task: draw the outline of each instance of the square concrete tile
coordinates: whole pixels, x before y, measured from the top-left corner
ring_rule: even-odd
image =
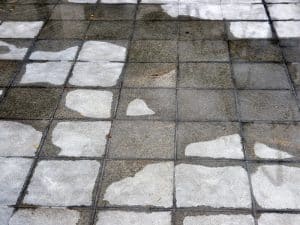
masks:
[[[297,225],[300,221],[300,215],[298,214],[284,213],[286,214],[278,213],[264,213],[263,215],[262,213],[258,220],[258,224],[261,225],[266,225],[270,224],[277,225],[286,225],[284,224]]]
[[[227,44],[225,41],[218,41],[203,40],[199,41],[180,41],[179,44],[179,62],[196,61],[229,61],[228,49]]]
[[[0,156],[34,156],[39,147],[42,137],[44,131],[49,122],[41,120],[35,121],[8,121],[0,120]]]
[[[224,40],[226,36],[224,22],[220,21],[182,21],[180,22],[179,23],[180,29],[179,40],[193,40],[206,39],[215,40],[215,39],[219,40]]]
[[[297,40],[289,39],[284,39],[284,40],[280,42],[285,59],[289,62],[300,62],[299,56],[300,52],[300,41],[296,39]]]
[[[115,121],[112,126],[111,141],[109,148],[109,158],[114,158],[173,158],[174,154],[174,146],[175,124],[171,122],[149,121]]]
[[[0,61],[0,86],[8,86],[12,79],[17,75],[19,70],[20,70],[21,66],[21,62],[15,61]]]
[[[0,223],[6,225],[8,225],[9,221],[10,218],[12,214],[14,209],[9,207],[4,206],[0,206]]]
[[[123,85],[126,87],[164,87],[175,88],[176,84],[176,78],[177,74],[176,63],[128,63],[125,71]]]
[[[89,220],[89,216],[90,212],[86,210],[80,210],[61,208],[37,208],[35,209],[20,209],[14,213],[11,219],[9,224],[12,225],[24,224],[37,225],[43,224],[47,221],[48,224],[53,224],[76,225],[84,225],[88,224]]]
[[[6,40],[0,40],[0,60],[23,60],[32,42],[28,40],[8,40],[4,39]]]
[[[105,151],[107,139],[110,131],[111,123],[110,121],[60,121],[62,122],[55,121],[51,126],[49,133],[42,151],[42,156],[56,156],[79,157],[102,157]]]
[[[93,10],[96,8],[92,5],[88,4],[58,4],[54,9],[52,12],[50,19],[55,20],[89,20],[93,14]]]
[[[77,39],[83,39],[86,31],[88,27],[88,21],[63,21],[59,20],[61,21],[49,21],[43,28],[39,36],[39,39],[66,39],[70,38]]]
[[[133,21],[92,21],[90,25],[86,35],[86,39],[97,40],[106,40],[104,39],[112,40],[116,40],[114,39],[120,40],[125,39],[129,39],[133,31]]]
[[[121,96],[117,112],[117,118],[124,119],[143,119],[166,120],[175,120],[176,114],[176,105],[175,90],[167,89],[123,89],[121,92]]]
[[[179,1],[179,19],[182,20],[223,20],[223,14],[222,14],[220,1],[208,1],[210,2],[204,1],[196,1],[193,0],[189,1]]]
[[[137,15],[137,20],[146,20],[150,21],[157,20],[176,20],[177,18],[175,15],[175,17],[168,15],[162,7],[158,4],[140,4],[138,8]],[[174,4],[174,5],[169,6],[173,8],[173,14],[176,15],[178,15],[178,5]]]
[[[189,164],[182,163],[175,166],[175,172],[176,202],[177,207],[198,207],[221,208],[225,207],[228,208],[251,208],[251,199],[250,188],[246,169],[239,165],[233,165],[213,164],[209,165]]]
[[[198,88],[223,88],[221,89],[229,88],[233,88],[233,85],[231,75],[230,65],[226,63],[179,63],[179,87]]]
[[[32,60],[60,60],[58,61],[74,60],[80,43],[79,41],[67,40],[42,40],[35,42],[35,44],[32,52],[30,56],[31,61]]]
[[[94,20],[133,20],[134,18],[135,11],[136,7],[135,5],[125,5],[119,4],[121,5],[111,4],[100,4],[102,5],[98,5],[94,12],[94,16],[91,18]]]
[[[133,41],[131,47],[129,51],[129,61],[132,62],[176,62],[177,55],[177,46],[176,41],[164,41],[152,40],[149,40],[145,41]]]
[[[298,159],[300,156],[300,123],[286,124],[273,124],[251,123],[247,123],[243,124],[244,136],[246,152],[249,158],[253,159],[272,160],[289,160]]]
[[[291,63],[289,64],[288,65],[288,69],[293,81],[295,86],[300,87],[300,63]]]
[[[254,196],[259,208],[268,209],[300,209],[300,186],[299,182],[300,170],[299,166],[293,164],[283,165],[285,164],[278,165],[276,164],[266,165],[260,164],[262,165],[252,165],[250,168],[252,184]]]
[[[58,104],[59,98],[61,91],[60,89],[50,89],[42,88],[44,89],[36,88],[13,88],[9,90],[7,95],[0,105],[0,117],[12,118],[33,119],[47,119],[51,116],[54,111],[57,104]]]
[[[282,59],[279,46],[271,41],[265,40],[241,40],[237,41],[230,41],[229,43],[231,55],[233,61],[281,61]]]
[[[117,94],[117,90],[108,90],[78,89],[66,89],[64,93],[58,109],[56,113],[55,118],[99,118],[107,119],[111,117],[115,109],[116,101],[118,96]]]
[[[163,207],[172,207],[173,203],[173,180],[174,166],[172,161],[160,161],[140,160],[134,161],[132,160],[128,161],[114,160],[112,161],[108,161],[104,170],[104,175],[99,198],[99,206],[122,206]]]
[[[279,120],[277,121],[284,120],[296,120],[300,118],[300,114],[297,108],[296,102],[293,97],[290,91],[239,91],[239,97],[241,116],[241,120]]]
[[[43,25],[43,21],[24,22],[20,21],[5,21],[1,23],[0,28],[0,38],[11,38],[15,39],[19,38],[22,39],[31,38],[35,38],[39,33]]]
[[[219,147],[220,144],[217,143],[218,138],[227,136],[234,135],[238,136],[240,132],[239,128],[238,123],[200,123],[188,122],[178,123],[177,138],[177,158],[181,159],[188,157],[228,158],[243,158],[243,153],[241,148],[236,151],[237,154],[231,154],[233,155],[226,154],[226,142],[224,142],[222,146]],[[197,152],[191,153],[187,152],[192,148],[192,144],[197,150]],[[215,149],[219,150],[218,155],[214,151]],[[210,143],[213,147],[211,149],[209,146]]]
[[[84,205],[86,206],[91,205],[94,186],[100,166],[100,162],[93,160],[86,160],[70,161],[62,160],[60,161],[40,161],[35,169],[34,174],[28,187],[27,192],[23,201],[26,204],[48,206],[77,206]]]
[[[2,172],[1,171],[0,178],[0,205],[11,205],[15,204],[21,191],[33,161],[32,159],[14,158],[4,158],[0,157],[0,168]]]
[[[232,91],[216,91],[194,90],[178,90],[178,114],[179,120],[190,121],[197,121],[216,120],[225,121],[232,120],[236,119],[235,100],[234,95]]]
[[[268,63],[250,63],[244,63],[240,64],[236,63],[233,66],[233,72],[237,87],[238,88],[245,89],[249,88],[250,89],[289,89],[289,84],[288,79],[284,65],[280,64]]]
[[[48,5],[38,4],[22,5],[16,4],[12,4],[14,5],[7,5],[7,11],[6,9],[7,14],[5,17],[6,20],[23,21],[32,21],[43,20],[47,19],[50,14],[52,9],[53,9],[54,5],[46,4]]]
[[[137,21],[136,25],[135,26],[134,39],[143,39],[156,40],[154,39],[163,40],[175,40],[177,39],[177,35],[178,29],[177,22],[163,21]]]

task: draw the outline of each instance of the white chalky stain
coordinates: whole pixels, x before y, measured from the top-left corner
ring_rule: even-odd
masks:
[[[147,225],[171,225],[171,216],[170,212],[152,212],[150,213],[140,212],[118,211],[100,211],[98,214],[98,221],[95,225],[121,225],[119,224],[126,225],[142,225],[140,224]]]
[[[0,157],[0,172],[1,170],[0,177],[0,205],[10,205],[15,204],[18,198],[20,192],[22,188],[30,168],[33,161],[32,159],[16,158],[4,158]]]
[[[125,63],[98,62],[77,62],[74,68],[72,77],[70,78],[69,83],[73,85],[82,86],[97,86],[108,87],[116,85],[120,75],[122,72]]]
[[[118,45],[107,42],[97,41],[88,41],[86,42],[85,42],[79,54],[78,60],[85,61],[125,61],[126,53],[126,48]]]
[[[75,3],[95,3],[98,1],[96,0],[68,0],[68,2]]]
[[[140,99],[135,99],[129,103],[127,108],[126,115],[129,116],[137,116],[150,115],[154,115],[155,113],[154,111],[149,108],[144,100]]]
[[[188,216],[184,218],[183,225],[231,225],[254,225],[254,220],[252,216],[248,215],[210,215],[208,216],[204,215],[202,216]]]
[[[42,136],[42,132],[38,131],[30,125],[23,124],[18,122],[6,121],[0,121],[0,156],[34,156],[37,149],[40,143]]]
[[[0,98],[3,93],[3,90],[0,90]],[[0,143],[1,143],[1,142],[0,141]]]
[[[30,55],[30,59],[33,60],[62,60],[60,61],[68,60],[72,60],[74,59],[78,49],[78,46],[74,46],[60,51],[54,51],[56,52],[50,51],[35,51]]]
[[[278,38],[299,38],[300,36],[300,28],[299,30],[300,25],[300,21],[274,21],[274,26],[278,36],[280,37]]]
[[[26,54],[28,50],[29,49],[25,47],[23,48],[19,48],[12,44],[6,43],[8,42],[0,41],[0,48],[8,48],[8,51],[6,52],[0,53],[0,59],[20,60],[24,60],[23,59]]]
[[[254,145],[254,149],[255,155],[259,157],[259,158],[268,159],[282,159],[293,158],[293,155],[291,155],[283,151],[272,148],[262,143],[260,143],[256,142]]]
[[[65,156],[72,156],[76,157],[80,156],[93,157],[100,157],[104,154],[106,143],[106,135],[110,132],[111,122],[106,121],[90,122],[78,122],[61,122],[56,125],[53,131],[52,136],[52,143],[60,148],[61,150],[58,155]]]
[[[94,160],[88,160],[66,161],[67,160],[55,161],[43,161],[39,162],[36,168],[30,184],[28,188],[28,192],[24,199],[24,203],[29,204],[48,206],[55,206],[90,205],[92,201],[92,196],[93,190],[99,169],[100,163]]]
[[[12,217],[9,222],[9,225],[63,225],[77,225],[79,221],[80,217],[80,213],[78,212],[79,211],[62,208],[39,208],[35,209],[19,209]]]
[[[10,217],[11,217],[13,210],[13,208],[11,208],[4,206],[0,206],[0,224],[3,225],[8,225]]]
[[[259,166],[255,173],[251,175],[253,190],[255,198],[259,205],[264,208],[275,209],[300,209],[300,168],[296,167],[291,167],[280,165],[265,165],[263,166]]]
[[[66,107],[79,113],[83,116],[87,117],[100,118],[109,118],[111,115],[111,109],[113,97],[113,93],[109,91],[90,90],[86,90],[81,89],[68,92],[66,97],[66,101],[65,103]]]
[[[300,4],[272,4],[267,6],[270,12],[271,18],[275,20],[293,20],[300,19]]]
[[[298,214],[293,214],[285,213],[287,214],[275,213],[265,213],[261,215],[258,220],[258,225],[299,225],[300,223],[300,215]]]
[[[163,87],[168,86],[174,81],[175,81],[176,74],[176,70],[174,69],[167,73],[163,74],[159,76],[151,77],[154,79],[151,81],[152,85],[157,86]]]
[[[251,208],[251,198],[247,173],[245,169],[239,166],[217,167],[209,167],[198,165],[184,164],[176,165],[175,172],[175,181],[177,205],[179,207],[185,207],[208,206],[216,208],[224,207],[243,208]]]
[[[180,4],[179,7],[179,15],[184,16],[188,16],[202,19],[213,20],[222,20],[223,18],[222,12],[220,4],[210,4],[200,3],[197,3],[193,4]],[[175,10],[176,9],[172,9],[170,4],[169,7],[164,7],[165,12],[171,16],[175,15],[171,12]],[[168,12],[170,11],[171,13]]]
[[[240,39],[257,38],[262,38],[260,39],[266,38],[270,38],[272,37],[272,33],[271,28],[268,22],[248,22],[244,21],[242,22],[230,22],[229,27],[229,29],[232,35],[236,38]]]
[[[6,21],[8,22],[3,22],[0,26],[0,38],[32,38],[36,37],[42,27],[43,23],[42,21],[26,22],[20,22]]]
[[[126,3],[131,4],[136,4],[137,2],[137,0],[101,0],[101,3],[108,4],[119,4],[124,3],[122,4]]]
[[[36,83],[47,83],[55,85],[60,85],[64,84],[65,80],[68,75],[70,68],[71,70],[72,63],[70,62],[46,62],[44,63],[31,63],[26,65],[26,70],[20,81],[21,84]]]
[[[172,197],[173,189],[173,174],[174,166],[172,162],[166,162],[162,163],[150,164],[146,166],[140,171],[135,174],[134,177],[129,177],[113,183],[106,189],[104,196],[104,200],[108,201],[111,205],[123,205],[136,206],[140,205],[144,206],[148,205],[160,207],[171,207],[173,199]]]
[[[268,20],[268,18],[264,8],[263,4],[222,4],[221,6],[224,19],[229,20]]]
[[[210,157],[213,158],[227,158],[240,159],[244,158],[243,152],[242,149],[241,138],[239,134],[232,134],[234,135],[223,136],[218,138],[214,140],[205,141],[194,143],[192,143],[186,146],[185,153],[186,156]]]

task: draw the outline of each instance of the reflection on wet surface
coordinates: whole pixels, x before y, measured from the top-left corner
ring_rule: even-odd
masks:
[[[300,97],[300,0],[294,0],[0,0],[0,225],[7,225],[117,225],[233,225],[300,225]]]

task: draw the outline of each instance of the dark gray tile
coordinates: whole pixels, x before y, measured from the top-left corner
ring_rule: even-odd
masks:
[[[232,120],[236,119],[235,100],[234,96],[232,91],[221,91],[191,90],[178,90],[178,114],[179,120],[190,121],[199,121],[214,120],[225,121]]]
[[[292,80],[296,87],[300,87],[300,63],[292,63],[288,64],[288,66],[289,72],[292,78]]]
[[[92,18],[92,19],[97,20],[133,20],[134,18],[135,11],[136,7],[135,5],[127,5],[119,4],[121,5],[111,4],[113,5],[107,4],[100,4],[95,10],[94,15]]]
[[[226,63],[181,63],[179,66],[179,87],[203,88],[233,88],[231,76],[230,65]]]
[[[177,22],[173,22],[167,21],[169,22],[163,21],[138,21],[135,26],[134,39],[146,39],[153,40],[157,39],[162,40],[176,40],[177,38]]]
[[[144,4],[146,5],[140,4],[138,9],[137,16],[137,20],[175,20],[178,18],[176,17],[172,17],[165,12],[162,8],[161,5],[156,4],[150,5],[152,4]],[[174,5],[173,8],[178,7],[178,5]],[[177,12],[178,14],[178,9]]]
[[[21,67],[21,62],[15,61],[0,61],[0,86],[7,86],[10,82],[13,77],[17,75]]]
[[[54,9],[51,15],[50,19],[57,20],[89,20],[93,14],[93,9],[94,11],[95,7],[90,5],[91,4],[58,4]]]
[[[300,62],[300,57],[299,59],[300,51],[300,40],[295,40],[285,39],[280,42],[285,59],[289,62]]]

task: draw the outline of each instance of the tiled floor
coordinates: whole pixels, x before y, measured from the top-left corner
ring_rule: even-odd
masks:
[[[271,225],[300,225],[300,99],[298,94],[300,87],[300,0],[295,0],[0,0],[0,225]]]

